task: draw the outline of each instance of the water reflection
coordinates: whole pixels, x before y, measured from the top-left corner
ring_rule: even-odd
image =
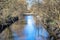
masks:
[[[43,27],[42,25],[38,25],[40,26],[37,28],[34,21],[33,16],[26,16],[25,18],[27,23],[24,29],[24,33],[26,36],[26,40],[48,40],[49,34]]]
[[[24,33],[26,36],[26,40],[35,40],[35,35],[36,31],[35,24],[33,18],[33,16],[27,16],[25,17],[27,24],[24,29]]]
[[[38,40],[49,40],[49,34],[47,30],[41,25],[40,24],[39,28],[37,28],[36,36],[40,39]]]
[[[16,32],[13,32],[13,36],[14,38],[12,39],[16,40],[20,40],[20,38]]]
[[[25,37],[25,38],[20,39],[22,38],[20,37],[14,32],[13,35],[15,36],[14,39],[15,40],[48,40],[49,34],[43,27],[42,25],[38,25],[40,26],[37,28],[34,21],[33,16],[29,15],[31,16],[25,16],[25,19],[27,23],[25,26],[24,30],[23,28],[23,33]]]

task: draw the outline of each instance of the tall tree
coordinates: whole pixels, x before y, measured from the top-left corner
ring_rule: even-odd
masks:
[[[5,25],[6,22],[6,19],[8,21],[10,20],[11,21],[11,19],[14,21],[13,19],[14,17],[18,17],[19,18],[21,13],[21,14],[23,13],[26,12],[26,8],[27,8],[26,1],[25,0],[0,0],[0,9],[1,11],[0,11],[0,24],[2,24]],[[2,33],[0,33],[1,36],[0,37],[1,37],[1,40],[10,40],[11,37],[11,34],[10,33],[11,33],[11,31],[10,28],[7,28],[7,30],[6,29]],[[2,35],[4,35],[4,38],[2,37]],[[7,25],[4,28],[6,28]],[[0,29],[2,26],[0,26]],[[8,19],[11,18],[11,19]],[[9,22],[8,22],[9,23]],[[9,30],[9,31],[8,30]],[[12,40],[12,39],[11,39]]]
[[[59,29],[60,31],[59,24],[60,24],[60,22],[59,22],[60,20],[59,21],[60,7],[59,7],[60,5],[59,5],[60,3],[59,2],[60,2],[60,0],[43,0],[42,3],[39,3],[39,1],[37,3],[35,2],[35,4],[32,6],[31,10],[32,10],[32,12],[37,13],[37,15],[39,15],[42,23],[43,22],[43,24],[48,28],[49,28],[49,29],[46,30],[49,30],[50,33],[52,33],[53,35],[55,36],[55,39],[56,37],[58,38],[58,36],[56,34],[57,34],[57,32],[55,33],[53,30],[55,28],[57,27],[57,29]],[[57,38],[56,40],[58,40]],[[51,28],[51,29],[50,28]],[[59,33],[59,32],[58,32]],[[55,34],[55,35],[54,35]]]

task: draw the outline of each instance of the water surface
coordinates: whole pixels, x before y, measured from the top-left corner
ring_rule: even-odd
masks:
[[[14,39],[15,40],[48,40],[49,36],[49,34],[45,28],[41,25],[40,24],[38,28],[37,28],[34,21],[34,17],[30,15],[31,16],[25,16],[25,20],[27,24],[25,26],[23,30],[23,32],[22,32],[25,37],[22,38],[18,36],[19,35],[14,32],[13,35],[15,36]]]

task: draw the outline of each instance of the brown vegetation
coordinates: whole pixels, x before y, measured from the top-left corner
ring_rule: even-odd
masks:
[[[49,31],[50,34],[56,37],[55,38],[57,38],[57,36],[56,33],[53,30],[54,28],[56,28],[60,30],[60,0],[43,0],[43,2],[42,3],[39,3],[39,2],[35,2],[35,0],[34,1],[35,3],[32,5],[31,10],[28,10],[33,13],[36,13],[36,16],[40,16],[40,18],[37,18],[40,19],[40,21],[44,24],[44,26],[46,26],[46,28]],[[15,17],[18,16],[19,20],[21,20],[22,17],[21,14],[25,13],[25,12],[27,12],[27,3],[26,3],[26,0],[4,0],[2,1],[2,0],[0,1],[0,24],[2,24],[5,23],[6,19],[8,19],[9,17]],[[21,28],[20,26],[22,25],[19,25],[21,23],[21,21],[18,21],[12,25],[11,26],[13,29],[16,30],[16,31],[20,29],[22,30],[23,27]],[[8,32],[9,32],[9,31],[6,32],[6,30],[4,30],[5,31],[0,34],[0,35],[4,34],[4,35],[7,35],[7,33],[10,35]],[[8,27],[7,30],[11,30]],[[23,20],[23,19],[22,19]],[[24,26],[24,25],[23,25]],[[15,28],[16,28],[16,29]],[[10,31],[11,32],[11,31]],[[6,34],[5,34],[6,33]],[[1,36],[0,36],[1,37]],[[7,40],[7,39],[6,40]],[[56,40],[57,40],[57,39]]]

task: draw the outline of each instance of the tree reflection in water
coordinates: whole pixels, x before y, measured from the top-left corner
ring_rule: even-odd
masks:
[[[22,37],[20,37],[15,33],[13,33],[14,37],[15,35],[14,40],[48,40],[49,34],[43,27],[41,24],[38,29],[37,27],[36,27],[33,16],[29,15],[30,16],[25,16],[26,23],[27,23],[24,28],[22,33],[24,33],[22,34],[26,36],[21,38]]]
[[[40,27],[37,29],[35,23],[34,22],[33,16],[27,16],[25,18],[27,23],[27,25],[25,26],[24,32],[26,36],[26,40],[36,40],[36,38],[37,38],[37,40],[48,40],[48,37],[49,37],[49,33],[43,28],[41,24]],[[36,37],[37,36],[37,37]],[[43,37],[43,38],[42,37]]]

